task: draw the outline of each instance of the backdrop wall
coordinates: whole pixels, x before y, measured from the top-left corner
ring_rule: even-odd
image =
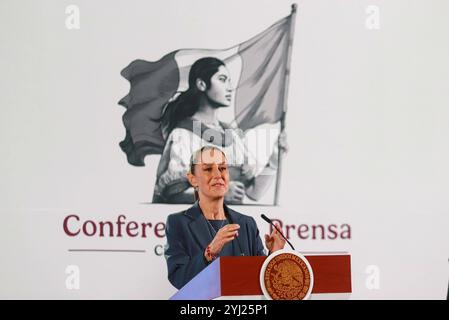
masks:
[[[118,73],[135,58],[155,61],[170,51],[182,48],[226,48],[249,39],[289,13],[291,1],[192,1],[7,1],[0,2],[1,73],[0,161],[1,227],[0,298],[121,298],[166,299],[177,291],[168,283],[166,266],[161,247],[165,242],[164,223],[168,214],[186,209],[188,205],[150,204],[159,156],[147,156],[145,167],[131,167],[117,144],[125,137],[122,122],[123,107],[116,104],[129,90],[129,84]],[[320,1],[298,1],[286,126],[290,151],[284,156],[279,206],[233,206],[236,210],[255,217],[262,235],[269,231],[260,213],[281,220],[293,244],[300,251],[348,251],[352,256],[353,299],[446,298],[448,282],[449,239],[448,235],[449,117],[449,1]],[[125,229],[89,236],[82,232],[73,236],[87,220],[87,234],[102,221],[116,222],[122,214],[126,222],[135,221],[141,227],[129,235]],[[81,29],[66,28],[67,5],[78,5]],[[107,249],[134,250],[129,252],[76,251],[82,249]],[[377,26],[373,13],[378,12]]]

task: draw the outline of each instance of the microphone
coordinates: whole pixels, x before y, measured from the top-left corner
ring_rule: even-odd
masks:
[[[292,250],[296,251],[295,250],[293,246],[289,241],[283,234],[274,224],[271,219],[269,219],[266,215],[262,214],[261,215],[262,219],[263,219],[275,228],[286,241],[290,246],[292,249]]]

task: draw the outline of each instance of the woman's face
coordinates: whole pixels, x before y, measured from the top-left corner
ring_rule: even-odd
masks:
[[[197,185],[200,198],[205,197],[215,199],[224,197],[229,187],[229,175],[227,162],[225,156],[221,151],[214,149],[202,151],[201,158],[195,165],[194,174],[189,174],[189,180],[193,187]]]
[[[232,96],[232,89],[230,77],[228,70],[225,66],[220,66],[217,72],[211,77],[210,82],[210,87],[206,91],[206,95],[209,100],[215,105],[219,107],[228,106],[231,104]]]

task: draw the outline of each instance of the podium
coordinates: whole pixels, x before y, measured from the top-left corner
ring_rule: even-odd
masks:
[[[267,257],[263,256],[231,256],[227,257],[220,257],[215,260],[170,298],[170,300],[201,300],[224,299],[266,299],[263,294],[260,284],[259,276],[262,265]],[[314,278],[314,284],[312,290],[311,299],[347,299],[352,291],[351,272],[351,256],[347,253],[314,253],[304,254],[312,267]]]

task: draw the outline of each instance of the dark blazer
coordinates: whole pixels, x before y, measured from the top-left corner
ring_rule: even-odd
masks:
[[[164,251],[168,269],[168,278],[172,285],[178,289],[182,287],[207,266],[208,263],[204,256],[204,251],[213,239],[208,231],[208,226],[197,200],[193,206],[186,210],[178,213],[171,214],[167,217],[166,230],[167,243]],[[235,246],[242,256],[258,256],[265,255],[265,251],[259,233],[255,220],[251,217],[237,212],[224,205],[224,209],[227,217],[230,223],[240,224],[239,235],[234,241],[236,241]]]

